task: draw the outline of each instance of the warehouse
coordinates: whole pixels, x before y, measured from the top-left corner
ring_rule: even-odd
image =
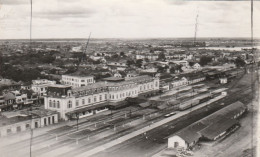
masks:
[[[190,149],[197,143],[202,140],[213,141],[218,139],[232,132],[238,128],[240,123],[236,120],[243,115],[242,114],[246,112],[247,108],[244,104],[238,101],[236,102],[231,104],[226,107],[221,109],[210,115],[183,129],[179,132],[168,138],[168,148],[174,148],[181,147],[185,149]]]
[[[201,136],[201,140],[209,140],[213,141],[216,140],[221,137],[235,129],[239,126],[237,120],[224,118],[215,123],[210,125],[204,129],[199,132],[199,133],[202,137]]]
[[[185,149],[190,149],[198,142],[201,137],[202,136],[198,133],[196,133],[200,130],[201,130],[207,126],[202,123],[198,123],[189,126],[185,128],[184,129],[177,133],[173,136],[168,138],[168,148],[176,148],[181,147]]]

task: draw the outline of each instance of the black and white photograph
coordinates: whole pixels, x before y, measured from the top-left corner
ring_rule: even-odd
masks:
[[[0,157],[260,157],[259,85],[260,59],[260,0],[0,0]]]

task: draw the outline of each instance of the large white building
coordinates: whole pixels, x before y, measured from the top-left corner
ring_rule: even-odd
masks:
[[[93,76],[89,76],[75,75],[62,75],[61,83],[65,85],[69,85],[76,88],[79,87],[86,86],[90,84],[95,83],[94,77]]]
[[[109,103],[116,103],[124,100],[128,97],[137,97],[138,95],[142,95],[149,94],[154,91],[159,91],[159,79],[148,76],[137,76],[139,77],[134,77],[128,80],[121,81],[117,82],[108,82],[110,81],[99,82],[82,87],[76,88],[72,88],[67,85],[54,85],[48,88],[48,93],[44,100],[46,109],[54,110],[59,112],[60,118],[66,120],[70,118],[75,118],[76,114],[79,114],[79,117],[83,117],[91,115],[108,109]]]
[[[47,88],[51,85],[52,85],[56,84],[56,81],[52,81],[45,79],[40,79],[36,80],[32,80],[32,84],[33,83],[31,86],[32,90],[36,93],[41,97],[45,94],[46,94],[47,90]]]

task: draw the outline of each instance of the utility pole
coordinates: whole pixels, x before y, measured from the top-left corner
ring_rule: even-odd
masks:
[[[31,117],[31,121],[30,134],[30,157],[32,157],[32,146],[33,132],[32,123],[33,125],[33,121],[32,118],[33,120],[32,111],[32,104],[31,107],[31,115],[30,113]],[[32,39],[32,0],[30,0],[31,9],[30,20],[30,51],[32,51],[31,41]]]
[[[79,113],[76,113],[77,121],[77,132],[78,130],[78,125],[79,117]]]

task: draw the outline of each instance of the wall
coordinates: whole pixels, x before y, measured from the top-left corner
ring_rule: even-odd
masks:
[[[186,143],[181,137],[177,136],[173,136],[169,138],[168,139],[168,148],[174,148],[174,143],[177,142],[179,143],[179,147],[184,147],[182,148],[187,149],[187,147],[188,147]]]

